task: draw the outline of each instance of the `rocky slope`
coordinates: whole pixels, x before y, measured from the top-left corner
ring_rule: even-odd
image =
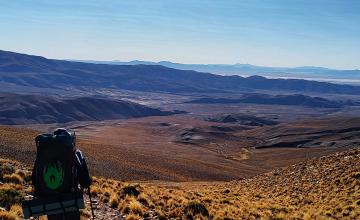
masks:
[[[126,183],[108,179],[95,178],[91,193],[95,198],[97,207],[95,212],[99,219],[235,219],[359,219],[360,215],[360,149],[356,148],[344,152],[312,159],[286,168],[277,169],[271,172],[257,176],[253,178],[229,182],[191,182],[187,183],[157,182]],[[0,160],[1,171],[0,180],[0,206],[1,204],[0,218],[9,219],[16,219],[21,218],[21,211],[17,203],[31,194],[31,189],[28,181],[29,169],[16,162],[7,160]],[[89,207],[82,214],[84,219],[90,217]],[[12,197],[6,196],[12,193]]]

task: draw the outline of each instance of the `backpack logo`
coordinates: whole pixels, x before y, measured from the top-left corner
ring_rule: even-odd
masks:
[[[51,162],[47,164],[44,168],[43,177],[45,184],[49,189],[54,190],[55,190],[62,186],[64,179],[64,171],[59,161],[55,162]]]

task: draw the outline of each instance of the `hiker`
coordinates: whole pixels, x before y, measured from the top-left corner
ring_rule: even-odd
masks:
[[[37,154],[32,175],[32,181],[34,188],[34,196],[44,208],[43,213],[47,215],[49,220],[75,220],[80,219],[80,215],[79,208],[84,208],[83,195],[83,188],[90,188],[91,180],[85,160],[80,150],[76,149],[75,144],[76,138],[74,133],[69,133],[66,129],[60,128],[55,130],[52,134],[46,134],[38,135],[35,140],[37,148]],[[50,210],[46,204],[59,204],[59,206]],[[30,210],[30,215],[33,213]],[[73,205],[68,206],[69,203]]]

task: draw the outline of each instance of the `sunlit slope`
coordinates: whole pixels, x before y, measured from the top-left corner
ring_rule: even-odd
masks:
[[[121,182],[113,180],[94,177],[94,182],[91,192],[97,202],[96,214],[99,219],[117,218],[122,219],[168,219],[172,218],[193,219],[318,219],[359,219],[360,215],[360,149],[356,148],[348,151],[312,159],[289,167],[280,169],[248,179],[229,182],[190,182],[186,183],[162,182]],[[29,167],[13,161],[0,159],[1,168],[0,177],[0,204],[7,211],[0,211],[0,217],[7,219],[17,219],[21,214],[20,207],[15,204],[32,194],[29,179],[31,174]],[[89,207],[83,213],[84,219],[90,216]]]

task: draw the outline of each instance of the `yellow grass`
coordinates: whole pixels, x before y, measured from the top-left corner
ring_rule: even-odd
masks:
[[[139,184],[128,183],[101,178],[94,178],[92,188],[92,195],[117,210],[128,219],[141,219],[152,213],[161,219],[171,218],[180,219],[207,219],[207,213],[211,219],[324,219],[360,219],[360,148],[349,151],[306,161],[286,168],[276,170],[250,179],[228,182],[184,182],[180,183],[170,182],[143,182]],[[0,214],[5,219],[15,219],[11,217],[21,216],[20,206],[15,204],[7,211]],[[8,183],[1,186],[2,190],[12,188],[25,192],[30,187],[20,184]],[[16,164],[15,166],[16,174],[21,177]],[[89,216],[89,212],[84,211],[83,217]],[[9,177],[15,173],[8,173]]]
[[[351,219],[360,218],[360,150],[353,150],[347,152],[319,158],[288,167],[284,169],[277,169],[272,172],[249,179],[239,181],[215,183],[142,183],[139,188],[141,194],[137,196],[128,196],[120,201],[119,210],[124,213],[135,213],[142,216],[148,211],[153,209],[160,215],[177,218],[182,216],[187,205],[191,202],[196,202],[203,205],[208,211],[211,217],[215,219],[254,219],[258,218],[271,219]],[[189,214],[194,218],[205,218],[196,213]],[[97,179],[100,184],[109,180]],[[120,192],[122,188],[121,184],[115,190]],[[144,210],[141,212],[130,210]]]
[[[22,184],[24,180],[19,174],[14,173],[12,174],[5,174],[3,177],[4,181],[6,182],[18,184]]]
[[[0,211],[0,219],[3,220],[18,220],[19,218],[16,214],[16,213],[5,211]]]
[[[17,216],[22,216],[23,214],[22,210],[22,206],[19,204],[15,204],[11,206],[10,211],[11,212],[15,214]]]

